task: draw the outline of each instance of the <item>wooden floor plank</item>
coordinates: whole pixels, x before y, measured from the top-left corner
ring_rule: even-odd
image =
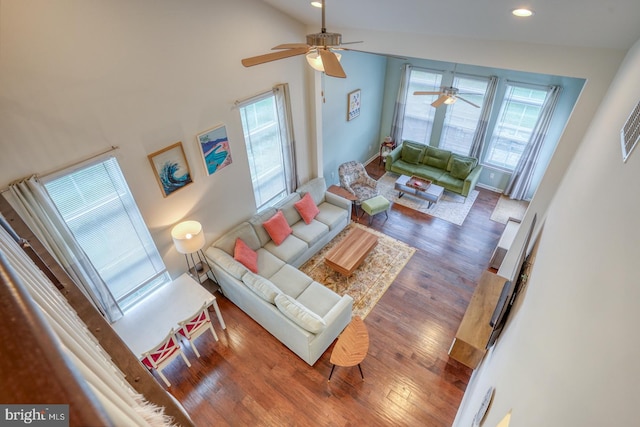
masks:
[[[375,426],[396,425],[451,426],[472,370],[448,357],[447,352],[482,271],[486,268],[504,226],[489,219],[500,194],[479,188],[479,195],[463,225],[459,226],[398,205],[391,206],[388,219],[378,214],[370,227],[415,247],[417,251],[365,320],[370,338],[369,352],[362,365],[365,377],[363,381],[357,368],[337,368],[330,383],[326,381],[332,366],[329,362],[331,346],[312,368],[297,357],[227,299],[219,296],[218,302],[228,327],[225,332],[213,321],[221,341],[216,342],[211,336],[204,335],[195,341],[202,356],[198,360],[189,347],[184,348],[192,364],[191,369],[177,360],[164,370],[172,385],[169,390],[183,405],[197,425],[254,425],[329,426],[362,425]],[[377,179],[385,173],[376,160],[366,167],[370,175]],[[366,225],[366,217],[359,220]]]

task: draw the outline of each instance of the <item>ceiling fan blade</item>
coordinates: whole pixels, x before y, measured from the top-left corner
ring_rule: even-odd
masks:
[[[480,106],[470,101],[469,101],[462,97],[458,96],[457,95],[457,99],[461,100],[477,108],[480,108]]]
[[[415,95],[440,95],[443,93],[440,91],[416,91],[412,94]]]
[[[445,95],[441,95],[438,99],[431,104],[432,106],[437,108],[438,107],[444,103],[449,97],[450,96]]]
[[[305,48],[299,48],[284,50],[280,51],[252,57],[248,58],[242,59],[242,64],[246,67],[254,66],[268,62],[304,54],[308,53],[308,49],[305,44]]]
[[[357,41],[347,42],[343,42],[341,41],[340,45],[357,44],[365,42],[363,41]]]
[[[319,54],[322,60],[323,65],[325,74],[332,77],[345,78],[347,77],[338,59],[334,53],[327,49],[318,49]]]
[[[272,50],[285,49],[291,49],[304,48],[308,49],[310,48],[307,44],[303,43],[284,43],[286,44],[281,44],[272,48]]]

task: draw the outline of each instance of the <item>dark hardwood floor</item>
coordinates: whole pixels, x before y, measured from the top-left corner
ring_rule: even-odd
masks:
[[[392,206],[388,220],[382,214],[375,217],[371,227],[419,249],[365,320],[370,336],[370,350],[362,365],[365,377],[363,382],[357,368],[336,368],[330,383],[326,381],[332,366],[329,361],[331,346],[312,368],[297,357],[227,299],[216,293],[227,327],[223,332],[213,314],[214,325],[221,340],[217,343],[208,333],[195,341],[202,355],[198,360],[187,345],[185,351],[192,364],[190,370],[178,358],[164,371],[172,385],[169,390],[182,404],[198,426],[226,425],[311,426],[329,426],[364,425],[451,426],[471,374],[470,369],[448,357],[448,350],[481,273],[486,268],[504,225],[489,220],[499,194],[479,188],[479,195],[463,225],[458,226],[400,206]],[[366,167],[372,177],[378,178],[385,172],[376,160]]]

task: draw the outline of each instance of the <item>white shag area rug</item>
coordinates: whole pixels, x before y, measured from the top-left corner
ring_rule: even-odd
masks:
[[[457,225],[462,225],[478,195],[478,190],[473,190],[466,199],[462,196],[445,190],[440,202],[433,204],[429,209],[427,201],[415,197],[410,194],[406,194],[398,199],[398,191],[394,189],[394,185],[399,175],[391,172],[386,172],[378,181],[378,187],[379,193],[393,203],[405,206],[432,216],[439,218]]]

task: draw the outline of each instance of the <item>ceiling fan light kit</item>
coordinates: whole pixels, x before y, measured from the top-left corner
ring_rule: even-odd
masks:
[[[321,2],[322,14],[322,25],[320,33],[310,34],[306,36],[306,44],[298,43],[283,44],[272,48],[279,51],[243,59],[241,62],[246,67],[254,66],[268,62],[295,56],[305,54],[308,64],[316,70],[323,72],[329,76],[341,78],[345,78],[346,74],[340,63],[341,54],[335,53],[333,49],[348,50],[340,46],[343,44],[341,34],[327,32],[325,26],[325,10],[324,0]]]

